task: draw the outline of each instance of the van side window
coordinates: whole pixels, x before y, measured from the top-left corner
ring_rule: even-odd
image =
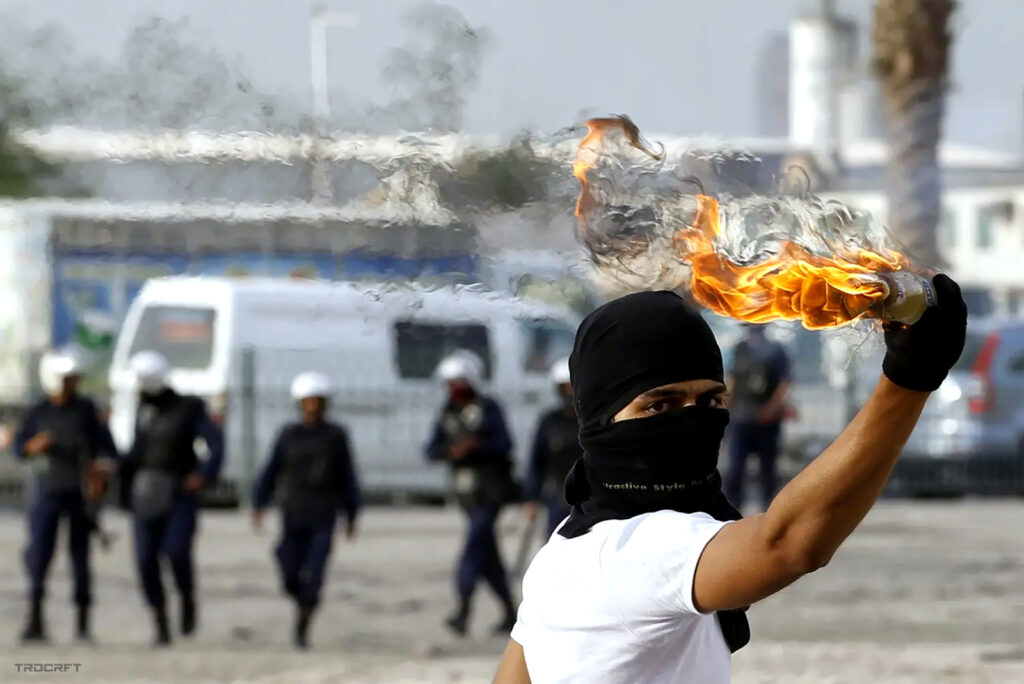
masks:
[[[395,324],[394,328],[397,368],[401,378],[410,379],[424,379],[432,377],[438,365],[443,358],[456,350],[465,349],[478,355],[484,363],[486,379],[491,379],[492,362],[488,330],[486,326],[478,324],[444,324],[401,321]]]
[[[575,331],[567,325],[558,321],[547,319],[521,321],[521,330],[524,337],[524,345],[525,355],[523,359],[523,370],[528,373],[547,373],[552,365],[557,359],[568,356],[572,351],[575,335]]]
[[[213,354],[213,339],[216,315],[215,311],[209,308],[166,306],[148,306],[142,313],[128,356],[144,350],[156,351],[164,355],[172,368],[203,369],[209,367]]]

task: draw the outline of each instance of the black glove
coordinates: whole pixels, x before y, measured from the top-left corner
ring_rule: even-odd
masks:
[[[941,384],[962,353],[965,342],[967,309],[958,284],[944,274],[936,274],[932,280],[937,302],[925,312],[918,322],[910,326],[887,321],[884,326],[887,351],[883,363],[883,373],[896,385],[911,390],[929,392],[936,390]]]

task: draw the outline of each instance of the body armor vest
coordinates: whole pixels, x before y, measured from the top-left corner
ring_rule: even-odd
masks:
[[[158,403],[145,402],[140,404],[137,439],[141,441],[140,470],[155,470],[184,476],[196,466],[197,458],[194,449],[194,442],[197,437],[194,426],[195,414],[200,409],[195,398],[173,395],[165,401]]]
[[[461,460],[452,463],[452,485],[457,503],[467,509],[484,504],[499,505],[508,501],[514,484],[510,473],[511,465],[507,458],[501,458],[494,454],[483,454],[471,452]],[[482,400],[478,399],[458,409],[450,408],[442,415],[442,427],[445,437],[444,445],[445,449],[463,440],[479,434],[484,422],[484,405]]]
[[[63,492],[81,490],[83,466],[95,455],[91,453],[89,441],[85,433],[86,421],[85,411],[94,410],[90,404],[77,399],[72,399],[64,404],[56,405],[46,401],[40,408],[36,416],[39,433],[48,432],[54,441],[43,459],[38,461],[39,482],[48,492]]]
[[[293,516],[308,517],[333,517],[340,502],[338,462],[339,444],[335,429],[329,425],[321,425],[311,430],[298,425],[291,427],[286,439],[285,458],[280,496],[282,507]]]

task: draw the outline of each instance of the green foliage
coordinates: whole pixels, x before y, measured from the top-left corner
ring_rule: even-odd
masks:
[[[29,151],[17,145],[12,136],[12,131],[18,127],[28,125],[31,119],[29,106],[20,96],[17,81],[7,76],[0,64],[0,196],[15,197],[28,197],[41,193],[40,182],[55,171],[50,165],[38,158]]]
[[[518,139],[507,147],[496,150],[473,150],[466,153],[455,162],[446,178],[441,178],[439,184],[442,201],[448,206],[456,210],[467,208],[511,210],[547,199],[551,180],[558,171],[558,166],[551,161],[537,158],[526,139]]]

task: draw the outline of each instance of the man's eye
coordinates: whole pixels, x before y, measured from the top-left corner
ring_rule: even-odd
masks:
[[[704,395],[698,399],[698,405],[716,408],[721,408],[725,406],[727,401],[726,396],[721,394],[716,394],[712,395]]]
[[[663,401],[655,401],[657,402],[652,402],[645,406],[644,409],[645,413],[650,414],[655,414],[663,412],[668,410],[669,406],[667,402]]]

